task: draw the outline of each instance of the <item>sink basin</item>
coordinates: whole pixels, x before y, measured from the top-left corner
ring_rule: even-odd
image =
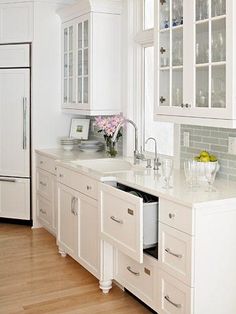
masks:
[[[134,165],[128,161],[120,159],[111,159],[105,158],[107,159],[102,159],[82,160],[77,160],[71,161],[72,164],[90,169],[91,169],[95,171],[103,173],[108,173],[121,172],[135,170],[143,170],[141,166],[138,166]]]

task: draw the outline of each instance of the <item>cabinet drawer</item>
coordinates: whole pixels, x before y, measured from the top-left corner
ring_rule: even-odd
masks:
[[[56,171],[55,160],[39,154],[36,154],[36,163],[37,167],[41,169],[49,172],[53,174],[56,174]]]
[[[184,206],[174,202],[169,201],[164,199],[160,199],[159,214],[159,220],[164,223],[181,231],[185,232],[189,234],[194,234],[194,229],[193,212],[191,208],[187,207]]]
[[[152,307],[154,306],[155,294],[154,290],[155,280],[155,264],[157,261],[152,258],[145,255],[144,256],[143,264],[138,263],[129,257],[123,254],[118,250],[116,254],[115,267],[115,280],[147,304]]]
[[[193,289],[189,287],[182,283],[163,271],[159,270],[157,278],[158,294],[158,304],[157,308],[159,314],[193,314],[193,308],[192,304],[193,296]]]
[[[97,181],[90,178],[86,176],[70,170],[62,167],[58,167],[57,176],[58,181],[63,184],[68,186],[86,195],[95,199],[97,199],[98,188],[97,185]]]
[[[46,226],[50,227],[52,222],[52,206],[51,202],[50,202],[44,198],[39,195],[37,195],[37,211],[38,217]]]
[[[53,193],[53,179],[51,174],[43,170],[38,169],[37,172],[37,192],[42,196],[46,198],[50,201],[52,201]]]
[[[193,269],[193,240],[192,242],[193,237],[160,223],[159,226],[159,252],[160,264],[161,268],[168,272],[172,275],[181,280],[185,283],[192,286],[193,276],[191,275],[193,272],[192,267]]]
[[[109,242],[125,254],[137,261],[141,263],[143,262],[143,199],[138,197],[101,183],[101,234],[103,239]]]

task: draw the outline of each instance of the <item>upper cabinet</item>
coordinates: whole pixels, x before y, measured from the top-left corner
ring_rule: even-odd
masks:
[[[27,42],[31,42],[33,39],[33,2],[20,2],[18,3],[10,3],[0,4],[0,43],[10,43]]]
[[[182,123],[199,124],[212,126],[235,127],[236,123],[236,99],[234,90],[235,82],[235,63],[236,59],[235,48],[235,4],[233,0],[157,0],[155,33],[156,51],[156,84],[157,88],[156,99],[156,111],[157,119]]]
[[[120,34],[121,30],[120,19],[121,9],[119,1],[104,0],[106,1],[97,0],[95,1],[79,1],[79,3],[59,11],[62,21],[62,108],[66,111],[72,113],[91,115],[106,115],[119,113],[121,109],[121,43]]]

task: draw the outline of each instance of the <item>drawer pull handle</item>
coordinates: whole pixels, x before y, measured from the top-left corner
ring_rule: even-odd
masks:
[[[175,214],[173,214],[169,213],[169,217],[170,219],[175,218]]]
[[[138,272],[133,271],[129,265],[127,268],[127,269],[129,272],[136,276],[140,276],[140,273]]]
[[[92,187],[87,185],[86,189],[87,187],[87,191],[92,190]]]
[[[42,181],[40,181],[40,185],[44,186],[45,187],[48,185]]]
[[[171,301],[169,296],[167,295],[164,297],[166,301],[167,301],[172,305],[177,308],[179,309],[183,306],[181,304],[173,303],[175,302]]]
[[[53,168],[56,170],[54,171],[57,171],[57,167]]]
[[[132,209],[128,208],[128,214],[130,215],[134,215],[134,211]]]
[[[166,248],[165,251],[169,254],[177,258],[181,259],[183,256],[182,254],[178,254],[174,253],[168,248]]]
[[[47,214],[46,211],[41,208],[40,207],[40,212],[45,215]]]
[[[59,177],[62,178],[64,177],[63,174],[59,174]]]
[[[71,199],[71,213],[75,216],[79,215],[78,214],[75,208],[76,203],[77,199],[78,198],[74,197]]]
[[[123,220],[121,220],[113,216],[111,216],[110,219],[120,224],[123,224]]]
[[[148,268],[144,267],[144,272],[148,275],[150,276],[151,274],[151,272]]]

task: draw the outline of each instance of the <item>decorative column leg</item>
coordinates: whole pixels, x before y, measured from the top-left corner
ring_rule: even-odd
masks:
[[[63,257],[66,257],[67,255],[67,253],[63,250],[60,248],[58,250],[59,254]]]
[[[99,281],[99,286],[100,288],[103,292],[105,294],[109,293],[109,291],[112,287],[112,280],[106,280],[108,281],[102,280]]]

